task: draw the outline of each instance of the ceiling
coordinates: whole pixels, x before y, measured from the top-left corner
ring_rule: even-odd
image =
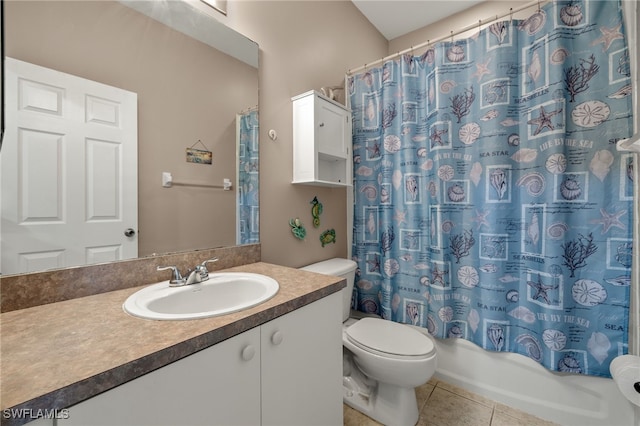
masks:
[[[378,30],[388,41],[430,24],[480,3],[485,0],[351,0],[361,12]]]

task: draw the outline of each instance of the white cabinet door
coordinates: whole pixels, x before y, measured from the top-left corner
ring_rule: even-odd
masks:
[[[71,407],[68,419],[58,421],[59,426],[82,425],[154,426],[165,425],[259,425],[260,418],[260,328],[250,330],[139,378]]]
[[[340,158],[346,159],[349,153],[348,144],[350,141],[346,139],[350,133],[350,123],[348,111],[324,99],[316,98],[317,120],[318,153]]]
[[[262,425],[343,425],[342,389],[342,305],[341,292],[338,292],[267,323],[261,327],[262,415]]]

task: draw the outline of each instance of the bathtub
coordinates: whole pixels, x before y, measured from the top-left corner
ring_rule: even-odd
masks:
[[[599,377],[571,375],[551,372],[525,356],[512,353],[497,353],[487,351],[464,339],[434,339],[438,353],[438,367],[434,377],[488,398],[550,421],[569,426],[629,426],[640,425],[640,410],[623,397],[613,380]]]

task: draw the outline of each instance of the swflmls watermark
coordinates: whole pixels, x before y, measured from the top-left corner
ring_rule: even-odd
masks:
[[[34,420],[43,418],[48,419],[69,419],[69,409],[2,409],[2,417],[5,419],[12,419],[16,418]]]

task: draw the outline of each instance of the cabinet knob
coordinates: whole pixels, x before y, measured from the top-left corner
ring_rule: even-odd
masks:
[[[272,344],[277,345],[281,344],[283,340],[283,336],[282,332],[278,331],[277,331],[272,334],[271,339]]]
[[[325,123],[321,122],[323,123],[319,123],[319,127],[324,127]]]
[[[252,345],[248,345],[242,350],[241,354],[241,358],[245,361],[249,361],[254,357],[255,353],[255,349]]]

